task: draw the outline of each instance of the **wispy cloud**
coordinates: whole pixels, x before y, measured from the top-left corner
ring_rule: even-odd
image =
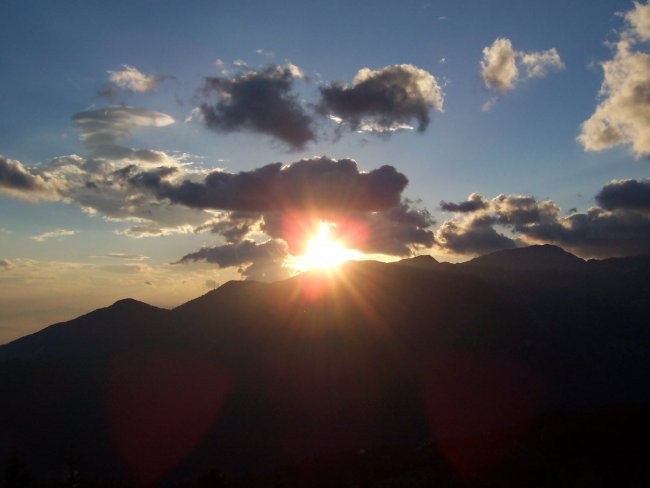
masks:
[[[77,230],[58,229],[56,230],[47,232],[37,235],[30,237],[33,240],[39,242],[43,242],[49,239],[57,238],[66,237],[78,234]]]
[[[145,260],[150,258],[144,255],[116,252],[111,252],[104,255],[107,257],[126,260],[140,261]]]

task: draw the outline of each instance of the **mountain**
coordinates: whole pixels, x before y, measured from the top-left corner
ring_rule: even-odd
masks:
[[[259,485],[308,486],[356,485],[372,481],[402,485],[495,486],[518,478],[518,486],[598,484],[588,482],[594,476],[615,480],[598,486],[641,486],[649,478],[633,446],[650,435],[650,392],[646,376],[649,369],[650,259],[646,257],[585,261],[550,245],[499,252],[453,266],[424,256],[395,263],[349,262],[335,272],[310,272],[273,284],[233,281],[169,311],[128,299],[0,347],[0,467],[19,459],[40,479],[58,479],[73,466],[87,479],[142,484],[198,481],[217,486],[221,479],[218,468],[237,486]]]

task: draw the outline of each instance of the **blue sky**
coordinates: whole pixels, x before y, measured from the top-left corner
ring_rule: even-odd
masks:
[[[650,7],[625,1],[326,1],[57,1],[3,0],[0,10],[5,25],[0,34],[0,108],[0,153],[4,162],[0,196],[0,343],[127,295],[169,308],[232,278],[270,279],[291,273],[292,238],[271,224],[287,217],[287,210],[254,208],[245,218],[231,213],[240,210],[241,203],[200,203],[180,191],[185,179],[204,189],[207,175],[217,169],[231,175],[270,165],[321,157],[321,167],[336,170],[345,158],[356,160],[360,174],[345,174],[363,187],[364,176],[386,165],[408,178],[408,186],[398,189],[392,206],[374,200],[362,208],[329,210],[327,217],[340,231],[348,226],[349,211],[370,236],[357,248],[372,257],[388,260],[426,252],[441,260],[457,261],[497,249],[546,242],[560,245],[586,258],[648,253],[649,136],[650,102],[639,93],[650,81],[648,54]],[[259,115],[246,113],[248,123],[234,124],[217,104],[225,99],[227,105],[244,79],[255,78],[269,86],[282,78],[289,86],[284,94],[312,124],[314,138],[294,146],[276,133],[250,127]],[[405,105],[377,99],[338,124],[327,116],[340,116],[347,108],[324,102],[325,87],[336,87],[335,96],[361,99],[363,90],[352,91],[356,74],[365,67],[375,88],[411,83]],[[104,188],[100,180],[132,165],[129,181]],[[175,173],[145,184],[136,176],[167,166]],[[113,137],[108,153],[82,137]],[[430,123],[420,132],[414,110],[426,110]],[[157,152],[146,161],[139,153],[117,156],[124,149]],[[259,99],[249,98],[245,110],[264,110]],[[65,170],[55,171],[54,159],[70,156]],[[227,229],[244,225],[248,231],[228,238]],[[415,129],[389,132],[389,122]],[[384,126],[381,135],[368,129],[368,122]],[[312,163],[305,178],[321,178]],[[424,82],[431,96],[410,88]],[[618,77],[604,86],[607,68]],[[132,231],[135,227],[150,229],[145,236]],[[91,114],[86,126],[76,114]],[[206,117],[214,114],[217,125],[210,126]],[[220,87],[207,89],[210,78]],[[145,85],[128,85],[138,77]],[[461,201],[475,202],[460,210]]]

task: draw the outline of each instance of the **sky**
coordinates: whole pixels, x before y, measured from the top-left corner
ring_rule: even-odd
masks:
[[[650,6],[646,3],[595,0],[524,2],[512,0],[438,1],[180,1],[176,0],[82,1],[3,0],[0,11],[5,24],[0,35],[0,241],[0,344],[129,296],[161,307],[173,307],[232,279],[277,280],[297,273],[312,236],[327,234],[353,256],[391,261],[423,253],[452,263],[497,250],[535,244],[556,244],[586,259],[650,253]]]

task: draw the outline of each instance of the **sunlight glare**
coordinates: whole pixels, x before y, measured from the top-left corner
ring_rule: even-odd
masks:
[[[313,269],[331,269],[336,267],[346,261],[360,259],[363,255],[358,251],[346,248],[342,242],[333,238],[331,234],[335,224],[326,222],[320,222],[318,229],[315,234],[310,237],[306,247],[305,253],[301,256],[297,257],[294,263],[294,267],[301,271],[305,271]]]

